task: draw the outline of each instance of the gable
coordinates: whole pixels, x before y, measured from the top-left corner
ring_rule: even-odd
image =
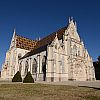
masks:
[[[72,20],[71,20],[66,31],[66,35],[67,34],[72,38],[76,40],[80,41],[80,38],[78,33],[77,30],[76,22],[75,22]]]
[[[22,59],[33,55],[36,53],[38,53],[42,50],[46,50],[46,46],[50,44],[51,42],[52,44],[52,42],[55,38],[57,34],[57,36],[58,40],[62,39],[64,34],[68,33],[67,34],[68,36],[76,40],[80,41],[80,38],[78,34],[76,24],[72,21],[74,20],[71,20],[68,25],[68,26],[62,28],[55,32],[54,32],[51,34],[45,37],[39,41],[37,41],[37,42],[33,47],[31,51],[26,54],[26,55],[22,57]]]

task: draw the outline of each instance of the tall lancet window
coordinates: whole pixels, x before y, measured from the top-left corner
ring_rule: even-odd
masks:
[[[46,56],[44,56],[42,60],[42,71],[43,73],[46,72]]]
[[[65,71],[64,64],[64,56],[62,56],[62,73],[66,72]]]
[[[19,65],[19,71],[21,74],[22,66],[22,60]]]
[[[44,56],[42,60],[42,67],[43,77],[43,81],[45,81],[46,77],[46,56]]]
[[[33,74],[37,72],[37,62],[35,58],[34,58],[32,66],[32,74]]]
[[[29,64],[28,65],[28,60],[26,60],[25,65],[25,76],[28,72]]]
[[[75,44],[73,47],[73,55],[77,56],[77,46]]]
[[[72,56],[73,51],[71,47],[70,49],[70,53]]]

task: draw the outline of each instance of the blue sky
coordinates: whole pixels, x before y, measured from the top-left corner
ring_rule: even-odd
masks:
[[[78,30],[79,33],[89,53],[93,58],[94,62],[97,58],[99,54],[100,56],[100,45],[99,47],[100,39],[100,1],[98,0],[0,0],[0,68],[1,70],[1,66],[5,58],[6,51],[9,49],[10,42],[12,37],[14,28],[16,28],[17,35],[18,34],[31,39],[36,39],[37,37],[41,37],[41,38],[51,33],[68,24],[68,17],[73,16],[74,20],[77,22]]]

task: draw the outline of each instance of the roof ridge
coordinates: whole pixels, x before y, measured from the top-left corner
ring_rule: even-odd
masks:
[[[27,39],[33,41],[39,41],[37,40],[33,40],[29,38],[16,34],[16,36]]]
[[[57,33],[59,31],[65,28],[67,28],[67,26],[66,26],[64,27],[63,27],[54,32],[51,33],[40,40],[41,42],[41,40],[46,38]]]

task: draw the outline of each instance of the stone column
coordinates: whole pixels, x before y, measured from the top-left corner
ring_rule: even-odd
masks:
[[[27,63],[29,63],[29,67],[28,72],[29,70],[31,74],[31,59],[33,58],[29,58],[29,62]]]
[[[22,70],[21,72],[22,80],[25,76],[25,60],[26,59],[22,60]]]
[[[49,46],[47,48],[47,54],[48,52],[47,57],[47,67],[46,65],[47,69],[46,76],[48,82],[54,81],[54,65],[53,52],[53,47]]]
[[[40,55],[41,54],[37,55],[37,80],[39,80],[40,68]]]
[[[30,69],[31,75],[32,73],[32,65],[33,61],[32,63],[32,58],[30,58],[30,66],[31,64]]]
[[[71,49],[71,42],[70,37],[67,37],[67,40],[64,41],[65,51],[65,64],[64,64],[67,75],[66,74],[67,79],[71,79],[73,76],[73,70],[72,66],[73,68],[72,60],[72,56],[70,51]]]
[[[60,61],[59,56],[60,58],[59,51],[57,49],[56,60],[56,72],[55,81],[59,81],[59,73]]]

